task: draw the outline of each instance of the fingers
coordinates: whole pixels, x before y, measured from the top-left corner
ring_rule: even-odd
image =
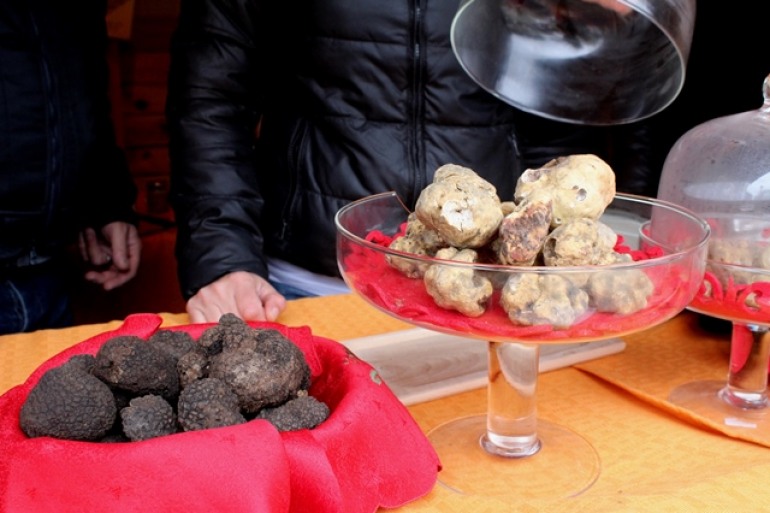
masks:
[[[112,254],[109,246],[101,242],[98,237],[95,230],[91,228],[86,228],[79,233],[79,247],[82,259],[86,262],[96,266],[102,266],[111,262]]]
[[[191,321],[195,323],[204,322],[218,322],[222,315],[226,313],[232,313],[247,321],[274,321],[286,306],[286,301],[266,280],[255,274],[244,272],[235,272],[226,275],[199,290],[187,303],[187,311]]]
[[[85,230],[78,233],[78,247],[81,258],[84,262],[89,262],[88,254]]]
[[[281,294],[273,290],[273,292],[266,295],[263,299],[266,320],[271,321],[275,321],[286,307],[287,301]]]
[[[238,298],[236,302],[237,306],[236,314],[245,320],[275,321],[286,306],[286,299],[276,291],[272,290],[256,294],[251,293],[246,297]]]
[[[192,323],[208,323],[217,322],[226,313],[232,313],[247,321],[275,321],[286,306],[286,299],[271,286],[264,278],[252,273],[241,271],[230,273],[202,288],[187,302],[186,309]],[[141,251],[141,240],[135,226],[125,223],[116,222],[105,226],[102,230],[102,243],[94,230],[88,228],[82,232],[79,241],[79,246],[84,259],[96,265],[110,264],[106,269],[92,269],[85,274],[86,280],[100,285],[106,290],[111,290],[124,284],[135,276],[139,267]]]
[[[142,245],[136,226],[126,223],[123,237],[116,240],[113,246],[113,258],[117,267],[122,270],[124,270],[123,274],[124,280],[119,284],[122,284],[131,279],[137,274],[140,262]]]
[[[260,299],[266,321],[275,321],[286,307],[287,302],[283,295],[276,291],[268,281],[260,277],[255,275],[257,281],[257,294]],[[246,313],[244,319],[250,319]]]
[[[208,306],[202,302],[200,297],[196,295],[187,302],[186,309],[191,322],[194,323],[202,323],[217,322],[225,312],[215,306]]]
[[[136,228],[125,223],[115,223],[111,223],[103,227],[102,232],[108,244],[111,251],[112,259],[116,267],[121,270],[129,270],[128,249],[128,239],[129,225],[135,232]]]
[[[81,255],[85,254],[85,260],[96,266],[110,265],[104,269],[92,269],[85,274],[85,279],[94,283],[101,285],[104,290],[111,290],[124,284],[137,275],[141,256],[141,241],[136,227],[128,223],[116,222],[107,225],[102,229],[103,241],[99,240],[95,231],[89,228],[83,231],[80,238]]]
[[[607,9],[612,10],[622,15],[626,15],[633,12],[632,8],[626,5],[621,3],[617,0],[584,0],[590,3],[594,3],[599,5]]]
[[[237,309],[235,305],[234,301],[229,301],[227,297],[221,297],[218,288],[219,283],[215,283],[199,290],[197,294],[188,300],[186,307],[191,322],[196,323],[201,323],[218,322],[222,315],[229,312],[237,313]]]

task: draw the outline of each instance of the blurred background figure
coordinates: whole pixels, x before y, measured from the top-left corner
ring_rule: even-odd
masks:
[[[76,5],[56,0],[3,0],[0,4],[0,334],[66,326],[72,322],[68,281],[67,248],[76,243],[87,266],[84,278],[108,291],[125,283],[137,273],[141,250],[133,205],[137,194],[123,154],[115,140],[108,95],[107,33],[105,24],[106,0],[84,0]]]

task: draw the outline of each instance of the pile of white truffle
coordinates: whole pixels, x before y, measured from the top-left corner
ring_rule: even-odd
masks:
[[[738,286],[749,285],[756,283],[767,283],[770,279],[767,271],[770,271],[770,244],[765,242],[733,237],[721,238],[712,235],[709,244],[707,270],[715,275],[723,288],[728,288],[731,283]],[[761,308],[756,292],[750,292],[740,298],[751,309]],[[707,279],[704,283],[706,296],[714,296],[712,285]]]
[[[468,168],[452,164],[444,165],[436,171],[433,182],[424,189],[407,221],[406,234],[393,240],[389,247],[408,253],[461,262],[499,264],[510,266],[599,266],[631,260],[629,256],[614,251],[618,235],[599,219],[615,196],[615,175],[609,165],[595,155],[584,154],[556,158],[540,168],[526,170],[518,180],[513,201],[501,201],[493,185]],[[402,258],[390,255],[389,264],[411,278],[423,280],[427,291],[438,306],[474,317],[483,315],[497,286],[501,287],[500,304],[514,323],[524,325],[548,324],[558,328],[568,328],[592,311],[614,312],[625,315],[644,308],[654,286],[645,272],[634,270],[576,273],[532,272],[487,272],[468,266],[445,265],[424,260]]]

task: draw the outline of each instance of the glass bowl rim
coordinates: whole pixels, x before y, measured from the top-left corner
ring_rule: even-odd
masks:
[[[601,265],[559,266],[522,266],[488,263],[463,262],[416,254],[394,249],[359,237],[342,225],[341,219],[346,213],[367,203],[388,198],[396,200],[402,207],[407,215],[411,212],[395,191],[388,191],[359,198],[340,208],[335,215],[334,221],[338,234],[359,245],[394,258],[404,259],[423,264],[440,264],[448,266],[491,272],[509,272],[547,274],[575,274],[605,271],[638,269],[657,266],[676,261],[706,247],[711,234],[711,227],[705,220],[689,209],[665,200],[627,193],[616,193],[612,201],[619,199],[635,204],[663,207],[681,215],[700,226],[703,233],[700,239],[687,248],[664,255],[641,260]]]

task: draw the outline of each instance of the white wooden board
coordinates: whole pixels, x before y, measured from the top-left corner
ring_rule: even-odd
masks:
[[[407,405],[434,399],[472,389],[485,386],[487,382],[487,344],[481,340],[449,335],[420,328],[416,328],[389,333],[340,341],[360,358],[372,365],[402,402]],[[622,351],[626,344],[620,339],[614,338],[600,341],[562,344],[542,344],[540,351],[540,373]]]

